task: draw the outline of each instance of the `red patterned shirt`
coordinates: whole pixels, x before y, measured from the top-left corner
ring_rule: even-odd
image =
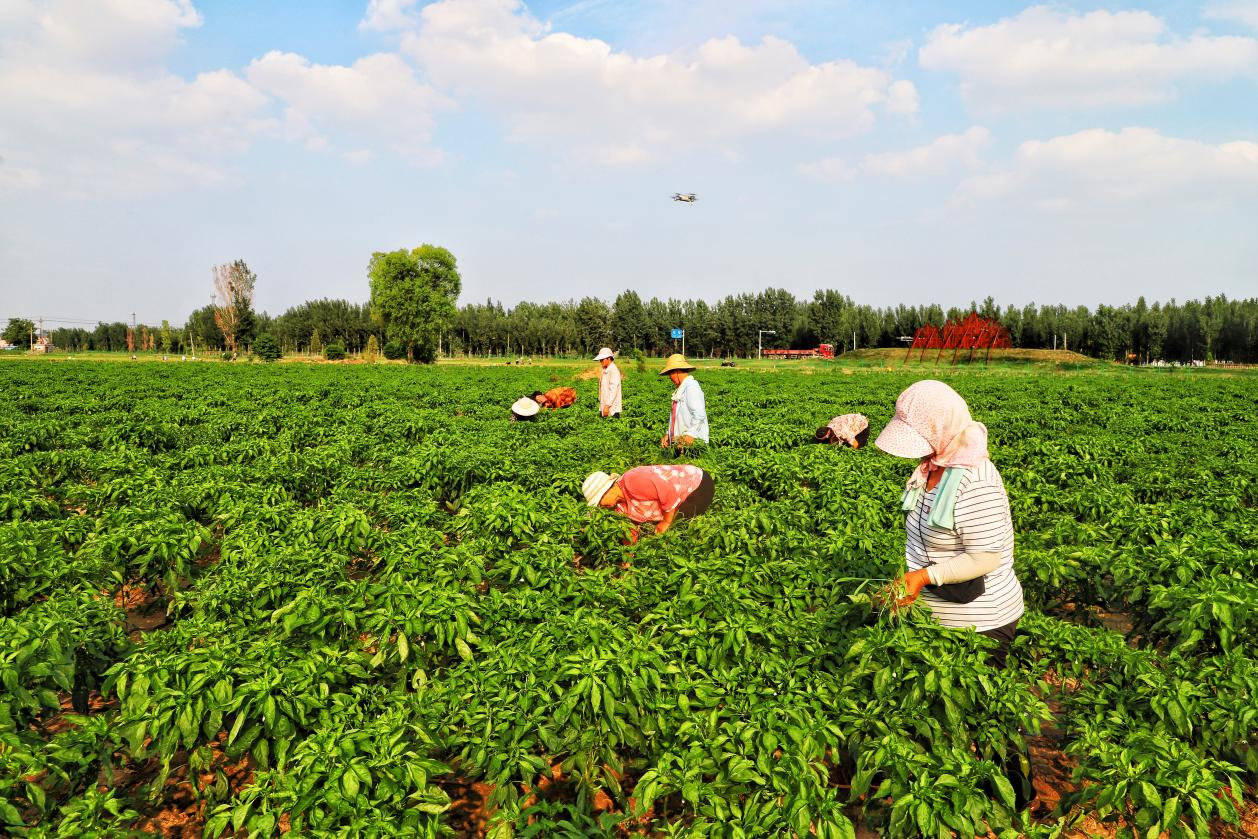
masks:
[[[699,467],[686,464],[674,465],[657,465],[636,467],[625,472],[618,481],[624,496],[615,508],[636,523],[659,522],[668,514],[677,509],[702,482],[703,472]]]
[[[547,398],[548,405],[552,410],[567,407],[575,403],[577,396],[575,389],[571,387],[558,387],[545,392],[544,396]]]

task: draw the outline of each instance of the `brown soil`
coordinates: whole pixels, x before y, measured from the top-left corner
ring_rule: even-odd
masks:
[[[43,722],[41,727],[46,736],[51,736],[62,732],[70,728],[73,723],[66,719],[66,714],[77,714],[73,707],[71,694],[62,692],[59,696],[60,702],[60,712]],[[116,698],[105,699],[98,691],[91,691],[88,696],[87,706],[87,716],[98,714],[118,709],[119,705]]]
[[[1094,606],[1093,614],[1106,628],[1120,633],[1126,636],[1130,635],[1134,628],[1134,623],[1130,614],[1122,612],[1109,612]]]
[[[221,559],[221,549],[219,544],[215,543],[200,557],[194,561],[194,565],[199,569],[215,564]]]
[[[167,612],[167,600],[154,594],[143,587],[127,583],[115,598],[117,605],[125,611],[125,631],[132,641],[138,641],[145,633],[166,627],[170,622]]]
[[[438,782],[450,798],[452,803],[445,815],[445,820],[457,837],[481,837],[485,835],[490,816],[487,800],[494,790],[494,786],[481,782],[471,782],[458,777]]]
[[[211,741],[212,765],[209,770],[191,776],[186,753],[181,752],[176,755],[171,771],[163,786],[160,803],[149,807],[131,828],[170,839],[198,839],[202,836],[207,815],[206,803],[196,793],[213,787],[220,769],[226,778],[230,797],[254,782],[254,768],[248,753],[232,761],[218,747],[219,741],[227,735],[220,731],[219,740]],[[114,788],[122,787],[140,800],[144,797],[141,787],[152,782],[160,770],[160,760],[152,758],[139,767],[121,770],[115,774]]]
[[[1258,794],[1258,790],[1248,790],[1246,796],[1246,806],[1240,811],[1240,825],[1230,825],[1217,822],[1211,826],[1211,839],[1244,839],[1244,837],[1258,837],[1258,802],[1254,801]]]

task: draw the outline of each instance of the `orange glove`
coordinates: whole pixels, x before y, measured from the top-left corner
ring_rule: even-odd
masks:
[[[923,588],[930,583],[929,572],[925,568],[907,572],[902,578],[905,589],[905,596],[896,602],[896,607],[903,608],[909,606],[915,601]]]

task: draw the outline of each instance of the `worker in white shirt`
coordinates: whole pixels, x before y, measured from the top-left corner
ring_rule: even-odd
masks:
[[[692,445],[696,440],[709,443],[709,430],[705,399],[702,389],[690,373],[696,369],[680,354],[673,354],[668,358],[660,375],[668,376],[676,388],[673,397],[668,432],[661,440],[661,448]]]
[[[603,347],[595,357],[595,361],[601,365],[599,392],[599,408],[601,416],[605,418],[618,417],[622,410],[622,374],[614,360],[614,353],[609,347]]]

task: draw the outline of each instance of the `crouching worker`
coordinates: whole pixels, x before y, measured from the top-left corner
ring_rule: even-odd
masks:
[[[710,474],[695,465],[682,464],[639,466],[619,475],[596,472],[586,478],[581,489],[589,506],[599,506],[620,512],[636,524],[654,524],[657,535],[665,533],[677,519],[698,516],[707,510],[713,500],[714,482]]]
[[[511,421],[534,421],[541,408],[537,402],[528,397],[522,397],[512,404],[511,409]]]
[[[869,431],[869,423],[867,418],[860,414],[847,414],[835,418],[825,425],[817,430],[814,436],[815,442],[822,444],[846,445],[858,449],[866,445]]]
[[[536,391],[532,395],[532,399],[541,407],[553,410],[570,406],[575,403],[577,396],[575,389],[571,387],[557,387],[545,392]]]

